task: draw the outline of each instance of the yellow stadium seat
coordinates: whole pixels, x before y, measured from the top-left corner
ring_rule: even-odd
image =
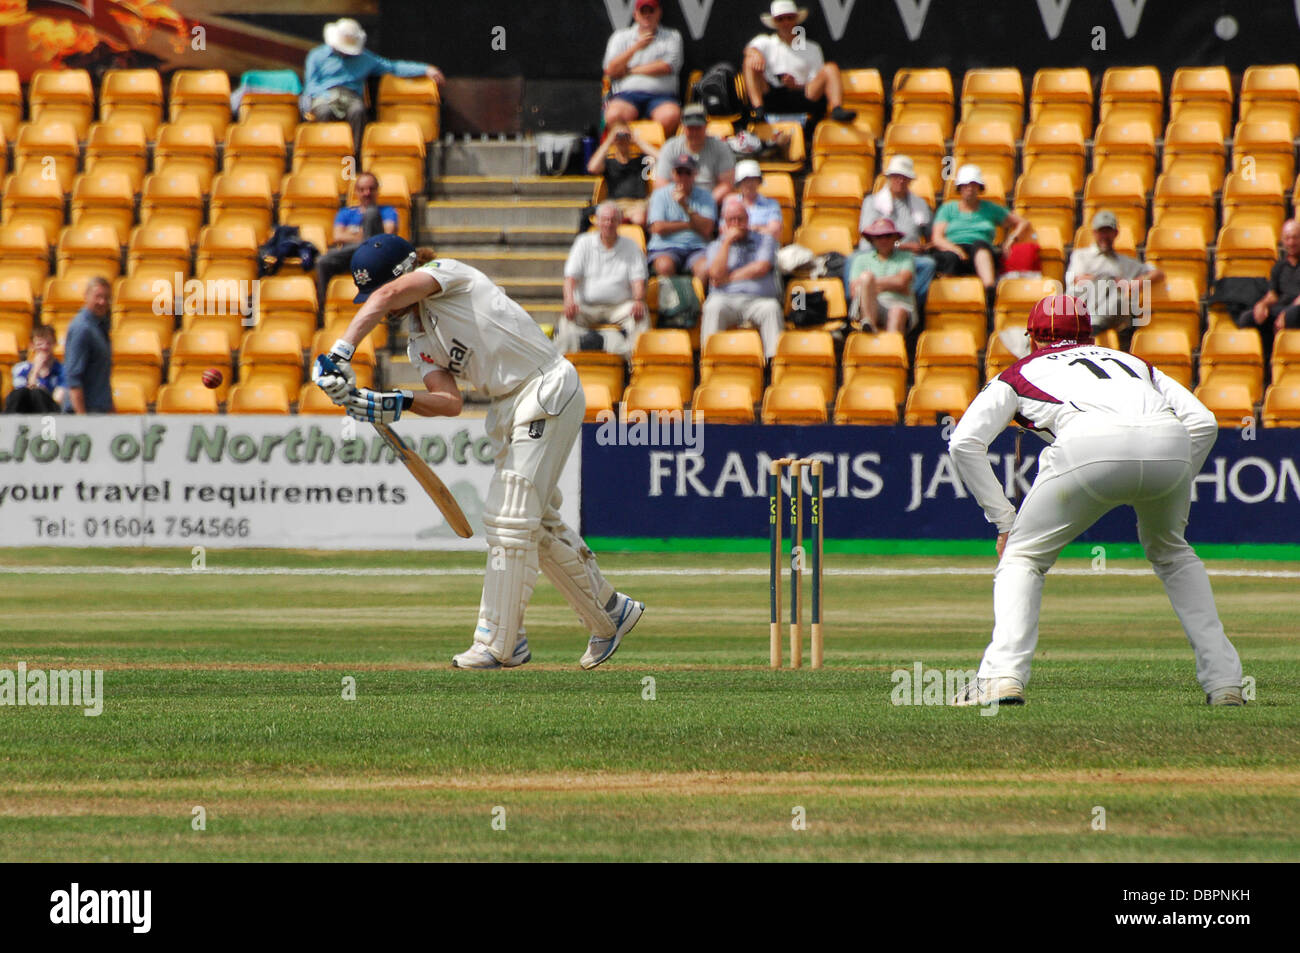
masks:
[[[877,68],[844,70],[841,74],[844,107],[858,112],[854,125],[867,130],[873,138],[880,136],[884,128],[884,89],[881,76]]]
[[[241,169],[231,172],[224,172],[213,179],[210,209],[210,220],[213,225],[243,225],[249,227],[260,242],[270,231],[273,201],[272,196],[272,186],[264,172],[256,169]]]
[[[1003,278],[998,281],[995,299],[995,315],[1006,315],[1013,325],[1024,326],[1034,305],[1045,296],[1062,293],[1060,284],[1050,279],[1042,278],[1029,278],[1021,279]],[[927,301],[927,308],[931,307]]]
[[[426,151],[425,141],[418,126],[409,122],[374,122],[367,125],[363,138],[361,154],[363,169],[379,175],[385,171],[398,174],[405,178],[408,189],[412,195],[424,191]]]
[[[608,387],[611,401],[616,402],[622,399],[622,395],[625,385],[625,362],[620,356],[600,351],[582,351],[569,353],[564,356],[575,366],[584,382],[595,382],[603,384]]]
[[[296,333],[287,329],[256,329],[245,334],[240,345],[240,380],[247,383],[269,381],[281,384],[286,394],[297,393],[304,376],[303,343]]]
[[[298,414],[317,415],[341,415],[345,413],[342,407],[336,405],[315,383],[305,383],[299,391],[297,398],[297,410]]]
[[[860,125],[829,122],[818,123],[813,139],[813,161],[814,171],[818,171],[827,159],[848,157],[864,161],[871,167],[865,182],[874,177],[874,169],[876,149],[874,133]]]
[[[1270,359],[1271,377],[1274,382],[1278,381],[1287,373],[1300,369],[1300,329],[1285,329],[1275,333]],[[4,306],[0,301],[0,307]]]
[[[699,422],[726,424],[752,424],[755,418],[753,408],[754,398],[751,391],[741,383],[726,382],[717,384],[704,383],[696,390],[692,400],[692,414]]]
[[[51,120],[70,123],[75,130],[78,140],[85,139],[94,111],[94,93],[89,72],[83,69],[40,69],[32,73],[29,89],[29,104],[32,121],[39,123]]]
[[[153,69],[115,70],[106,71],[102,81],[100,93],[100,108],[101,120],[117,125],[138,124],[147,140],[153,140],[162,119],[163,93],[159,72]]]
[[[1152,229],[1147,237],[1146,250],[1146,262],[1165,273],[1167,280],[1183,278],[1191,282],[1197,299],[1204,295],[1208,286],[1205,236],[1199,227],[1169,226],[1161,225]]]
[[[1216,383],[1240,382],[1248,385],[1252,402],[1261,400],[1263,392],[1263,356],[1259,332],[1254,329],[1224,328],[1207,332],[1201,342],[1200,365],[1201,384],[1210,383],[1210,375],[1214,375]]]
[[[860,210],[865,189],[865,182],[857,175],[850,172],[831,171],[814,173],[805,180],[803,199],[806,217],[810,216],[809,207],[831,207],[848,208],[856,213]]]
[[[1242,121],[1282,121],[1287,125],[1292,138],[1300,131],[1300,70],[1294,63],[1285,65],[1248,67],[1242,75],[1239,114]]]
[[[426,143],[437,141],[440,131],[440,93],[436,83],[426,77],[404,78],[388,74],[381,77],[378,92],[377,117],[380,122],[410,122],[419,127],[423,139]]]
[[[171,348],[168,381],[173,384],[194,381],[202,388],[201,375],[209,368],[215,368],[222,373],[222,382],[213,392],[217,401],[224,401],[229,389],[232,373],[232,361],[228,335],[216,329],[188,329],[175,334]]]
[[[1230,173],[1224,180],[1222,198],[1224,225],[1229,224],[1234,216],[1247,211],[1262,213],[1275,223],[1280,234],[1280,218],[1285,215],[1286,201],[1283,185],[1273,173],[1260,173],[1252,178],[1247,178],[1237,173]]]
[[[134,193],[128,174],[118,171],[102,172],[88,172],[77,178],[72,195],[71,208],[71,220],[73,224],[82,225],[102,224],[111,226],[119,237],[126,238],[134,224]]]
[[[1136,174],[1142,184],[1143,195],[1152,189],[1155,179],[1155,134],[1149,126],[1140,121],[1118,122],[1102,121],[1095,133],[1093,152],[1093,172],[1104,169],[1112,173],[1129,172]]]
[[[679,329],[657,329],[644,332],[638,338],[633,350],[632,363],[634,385],[640,384],[652,375],[657,379],[671,381],[678,389],[681,402],[687,400],[694,389],[695,379],[694,357],[689,332]]]
[[[226,134],[222,171],[228,173],[238,170],[248,172],[259,171],[265,174],[271,192],[278,192],[281,178],[285,172],[286,152],[286,137],[278,125],[270,123],[240,123],[230,127]]]
[[[1023,80],[1019,70],[1007,68],[969,69],[963,76],[961,95],[963,121],[968,121],[977,113],[982,117],[981,121],[1005,121],[1011,128],[1013,137],[1019,138],[1023,130],[1025,97]]]
[[[0,134],[4,139],[12,141],[16,138],[23,113],[23,102],[21,86],[17,71],[3,68],[0,72]]]
[[[1265,397],[1261,416],[1264,427],[1300,427],[1300,376],[1293,374],[1269,387]]]
[[[71,123],[51,119],[41,123],[28,123],[20,126],[14,148],[15,158],[14,167],[16,173],[22,173],[30,168],[33,174],[47,179],[53,174],[62,192],[70,191],[78,169],[79,154],[78,133]]]
[[[910,111],[912,115],[926,114],[935,118],[945,138],[951,135],[953,127],[954,101],[954,90],[951,75],[946,68],[902,68],[894,73],[892,84],[893,121],[898,121],[902,113]]]
[[[156,412],[160,414],[215,414],[218,410],[218,397],[217,390],[209,389],[197,381],[188,381],[181,383],[171,383],[160,388],[156,402]]]
[[[52,277],[45,281],[41,287],[41,304],[40,321],[56,328],[56,335],[61,341],[71,320],[84,305],[87,277],[83,275],[75,278],[64,278]]]
[[[1201,339],[1201,319],[1199,299],[1194,282],[1184,277],[1167,277],[1166,281],[1152,284],[1148,311],[1150,327],[1161,330],[1175,329],[1183,331],[1189,341]]]
[[[1242,427],[1254,422],[1253,403],[1247,386],[1237,383],[1203,383],[1195,389],[1194,395],[1214,414],[1220,427]]]
[[[128,242],[128,274],[141,277],[155,276],[173,280],[177,271],[187,278],[191,273],[191,238],[185,227],[175,224],[155,224],[151,222],[133,229]]]
[[[254,382],[242,382],[232,387],[228,396],[227,411],[233,414],[287,415],[290,409],[289,392],[282,384],[269,380],[261,380]],[[299,384],[295,381],[292,393],[299,393]]]
[[[350,125],[342,122],[313,122],[300,125],[295,134],[292,169],[293,173],[311,173],[316,176],[328,176],[333,184],[336,209],[338,197],[344,194],[347,190],[349,172],[355,176],[353,139]]]
[[[821,387],[811,383],[774,383],[764,393],[761,410],[761,420],[765,424],[810,425],[825,424],[828,418],[826,410],[827,396]]]
[[[1206,175],[1201,172],[1187,172],[1165,171],[1157,178],[1153,206],[1153,224],[1157,227],[1191,227],[1200,231],[1205,246],[1213,233],[1216,217],[1212,188]]]
[[[596,423],[605,415],[613,414],[613,400],[608,384],[587,376],[581,378],[585,401],[585,408],[584,423]]]
[[[933,376],[956,380],[963,384],[972,393],[979,388],[979,371],[976,342],[968,330],[937,330],[927,329],[918,336],[916,355],[916,383],[921,383]]]
[[[1185,386],[1190,386],[1192,374],[1192,356],[1190,340],[1181,329],[1164,329],[1147,326],[1136,329],[1130,345],[1130,352],[1152,364]]]
[[[1075,229],[1075,200],[1076,186],[1068,173],[1054,170],[1046,171],[1030,170],[1021,175],[1015,190],[1014,206],[1016,213],[1029,219],[1036,228],[1048,227],[1055,228],[1061,236],[1072,235]]]
[[[281,329],[292,333],[298,341],[299,349],[306,348],[316,330],[318,310],[315,281],[307,275],[280,275],[261,279],[259,289],[256,325],[261,330]]]
[[[324,316],[324,320],[327,327],[340,319],[350,321],[355,312],[360,306],[352,303],[358,291],[351,274],[333,276],[327,288]]]
[[[930,426],[942,423],[948,418],[959,421],[974,396],[974,391],[965,389],[956,379],[946,377],[914,385],[908,394],[904,411],[904,422],[906,426]]]
[[[143,401],[154,400],[161,382],[163,363],[163,353],[161,343],[156,333],[147,329],[125,328],[112,332],[113,364],[112,380],[115,386],[119,381],[130,381],[141,389]]]
[[[766,361],[759,333],[753,329],[733,329],[713,334],[705,341],[700,363],[700,380],[702,385],[717,383],[723,380],[745,387],[749,394],[751,404],[757,401],[761,392]]]
[[[173,124],[189,125],[194,124],[206,125],[211,131],[214,139],[222,139],[231,120],[231,90],[229,76],[225,70],[177,70],[171,77],[169,99],[169,118]]]
[[[1277,258],[1277,247],[1278,235],[1271,224],[1240,226],[1234,224],[1221,229],[1217,239],[1215,261],[1215,279],[1236,276],[1268,276]]]
[[[26,276],[0,274],[0,330],[14,333],[19,349],[25,350],[29,344],[35,310],[35,296],[29,280]]]
[[[765,174],[773,171],[800,172],[807,156],[806,147],[802,124],[796,121],[781,121],[757,123],[751,125],[750,130],[754,135],[766,142],[779,138],[786,139],[785,159],[759,158],[760,166]]]
[[[838,279],[791,278],[787,281],[784,308],[786,314],[801,308],[801,301],[798,297],[801,291],[804,295],[820,292],[824,295],[827,305],[828,322],[841,321],[847,317],[848,306],[843,282]]]
[[[772,383],[810,383],[820,388],[824,395],[823,404],[830,402],[834,394],[836,373],[835,344],[830,332],[822,330],[797,330],[784,332],[778,341],[777,350],[772,362]]]
[[[7,277],[25,277],[32,287],[41,287],[49,273],[48,248],[45,231],[40,225],[24,224],[7,224],[0,227],[0,273]]]
[[[239,107],[238,125],[275,125],[281,130],[283,142],[291,141],[300,119],[299,96],[288,93],[248,91],[243,94]]]
[[[216,141],[211,126],[205,123],[171,123],[160,128],[154,152],[154,173],[191,173],[198,183],[200,192],[204,194],[209,193],[216,168]]]
[[[1205,174],[1213,191],[1217,191],[1222,185],[1226,160],[1223,131],[1216,122],[1183,120],[1171,122],[1165,131],[1162,170],[1169,171],[1176,160],[1181,171],[1199,171]]]
[[[110,376],[114,412],[118,414],[143,414],[147,412],[147,402],[145,390],[138,382],[124,378],[116,372],[112,372]]]
[[[657,122],[653,120],[636,120],[628,124],[631,130],[643,141],[657,149],[663,146],[665,139],[663,127]],[[635,144],[631,149],[636,150]]]
[[[300,225],[314,225],[322,229],[327,236],[332,235],[333,223],[340,207],[334,180],[331,175],[322,171],[298,171],[284,178],[279,208],[280,224]],[[306,129],[316,124],[305,124],[299,129]]]
[[[676,384],[638,384],[634,382],[625,390],[623,398],[625,406],[625,412],[629,415],[639,412],[645,413],[656,412],[682,412],[684,404],[682,393]]]
[[[931,123],[909,123],[891,122],[885,131],[882,160],[885,165],[896,155],[903,155],[912,158],[916,172],[927,177],[932,186],[943,181],[943,165],[946,153],[945,136],[938,126]]]
[[[1032,81],[1030,112],[1031,120],[1045,125],[1068,124],[1076,126],[1084,139],[1090,136],[1093,128],[1093,91],[1091,74],[1084,68],[1051,68],[1037,70]]]
[[[1051,125],[1034,122],[1026,129],[1023,149],[1024,165],[1026,173],[1063,173],[1069,177],[1072,193],[1082,189],[1085,167],[1085,152],[1083,135],[1079,127],[1072,124],[1061,124]]]
[[[909,363],[903,335],[899,332],[882,331],[877,333],[855,332],[846,339],[843,357],[843,378],[845,383],[854,382],[888,387],[895,396],[895,406],[902,404],[905,394]]]
[[[852,253],[855,243],[853,233],[850,228],[843,225],[805,225],[797,229],[795,235],[795,243],[808,247],[815,255],[833,251],[847,256]]]
[[[145,178],[142,188],[141,211],[141,224],[158,226],[171,225],[181,227],[187,238],[187,243],[197,238],[203,219],[203,206],[200,182],[193,173],[168,167],[162,171],[151,174]]]
[[[132,194],[139,192],[146,168],[146,138],[141,128],[135,123],[111,124],[102,122],[93,124],[90,129],[87,143],[85,165],[87,173],[119,172],[127,176]]]
[[[57,181],[43,177],[36,166],[10,176],[5,184],[3,194],[3,223],[7,225],[28,225],[37,227],[44,235],[47,243],[54,243],[63,226],[64,216],[63,206],[64,192]]]
[[[1106,209],[1114,213],[1122,226],[1127,225],[1133,233],[1136,242],[1140,243],[1144,240],[1146,231],[1146,187],[1139,176],[1131,170],[1111,172],[1103,168],[1089,175],[1085,183],[1084,196],[1084,221],[1089,222],[1098,210]]]
[[[182,289],[175,289],[173,281],[168,278],[162,285],[157,278],[125,276],[117,279],[114,283],[112,294],[112,326],[114,330],[129,326],[135,328],[148,328],[157,334],[164,349],[169,349],[175,329],[177,304],[174,292]]]
[[[78,224],[66,227],[61,234],[57,246],[57,275],[63,278],[100,276],[113,280],[121,274],[121,250],[119,234],[111,225],[100,224]]]
[[[1281,121],[1259,121],[1243,120],[1237,124],[1233,137],[1233,171],[1257,175],[1270,172],[1276,175],[1280,182],[1292,182],[1295,177],[1294,148],[1292,127]]]
[[[833,420],[836,425],[895,425],[898,420],[898,401],[892,388],[884,385],[864,383],[855,380],[847,382],[840,388],[835,403]]]
[[[1219,139],[1224,139],[1230,129],[1233,100],[1233,91],[1231,77],[1227,68],[1223,66],[1211,67],[1182,67],[1175,70],[1170,91],[1170,105],[1171,121],[1179,121],[1185,116],[1195,115],[1218,122],[1221,131]]]
[[[1112,67],[1103,73],[1101,88],[1100,119],[1103,124],[1113,117],[1126,121],[1130,119],[1145,121],[1149,126],[1153,134],[1163,126],[1164,97],[1162,80],[1159,71],[1153,66],[1137,67]]]
[[[197,267],[200,274],[204,274],[205,266],[214,262],[236,263],[242,265],[250,265],[256,270],[255,258],[258,245],[258,238],[252,227],[246,224],[224,225],[219,223],[205,227],[200,234]]]

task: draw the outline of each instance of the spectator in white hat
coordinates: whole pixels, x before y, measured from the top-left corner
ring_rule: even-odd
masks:
[[[783,214],[780,204],[772,198],[762,195],[759,190],[762,183],[762,172],[759,163],[753,160],[741,160],[735,166],[735,186],[747,210],[750,229],[770,236],[780,244],[783,228]]]
[[[365,50],[366,33],[355,19],[344,18],[326,25],[324,32],[325,43],[312,49],[307,56],[304,69],[305,80],[301,103],[304,119],[320,121],[347,121],[352,127],[355,151],[359,157],[367,115],[364,103],[366,81],[372,76],[388,74],[409,78],[425,76],[441,84],[444,79],[442,72],[434,66],[418,62],[387,59]]]
[[[960,198],[943,203],[935,215],[932,243],[938,273],[949,275],[977,275],[985,289],[987,306],[991,309],[996,293],[997,269],[1001,254],[1030,230],[1030,223],[1011,212],[1005,206],[982,199],[984,184],[978,165],[964,164],[957,170],[956,185]],[[995,243],[997,228],[1006,225],[1006,236],[1000,249]]]
[[[856,117],[856,112],[843,108],[843,88],[840,72],[836,63],[826,63],[819,43],[794,30],[808,18],[808,9],[799,7],[791,0],[773,0],[769,13],[759,15],[763,24],[777,32],[755,36],[747,45],[744,52],[743,70],[746,92],[760,122],[767,113],[805,113],[819,119],[829,109],[830,118],[838,122],[851,123]]]
[[[932,217],[930,205],[922,197],[911,192],[909,187],[916,176],[913,160],[909,156],[895,155],[888,162],[885,171],[886,185],[864,199],[860,215],[859,230],[863,234],[873,223],[888,218],[901,234],[897,248],[912,254],[914,270],[914,289],[916,297],[923,301],[935,273],[936,266],[934,258],[927,254]],[[865,250],[871,246],[865,238],[858,248]]]

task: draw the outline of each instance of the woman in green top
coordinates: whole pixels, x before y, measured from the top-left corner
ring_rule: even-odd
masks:
[[[958,170],[956,184],[960,199],[945,202],[936,213],[933,224],[932,243],[937,273],[947,275],[978,275],[985,288],[987,301],[991,303],[995,297],[997,264],[1001,251],[1007,249],[1030,229],[1030,223],[998,204],[981,199],[984,188],[981,171],[977,165],[966,164]],[[997,249],[994,244],[997,227],[1006,223],[1007,235],[1002,249]]]

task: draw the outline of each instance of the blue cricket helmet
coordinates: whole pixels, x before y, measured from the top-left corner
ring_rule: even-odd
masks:
[[[353,303],[364,303],[374,291],[396,278],[413,270],[416,262],[416,252],[414,247],[404,239],[394,234],[383,234],[365,240],[353,255],[349,266],[358,291]]]

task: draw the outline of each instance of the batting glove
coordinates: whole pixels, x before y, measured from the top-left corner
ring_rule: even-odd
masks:
[[[350,362],[355,350],[349,343],[340,339],[333,346],[329,354],[318,356],[312,370],[312,379],[331,399],[335,404],[342,405],[349,394],[356,389],[356,376]]]
[[[373,423],[391,423],[399,420],[403,410],[409,409],[413,401],[413,392],[405,390],[382,392],[364,388],[350,392],[342,404],[347,414],[356,419]]]

